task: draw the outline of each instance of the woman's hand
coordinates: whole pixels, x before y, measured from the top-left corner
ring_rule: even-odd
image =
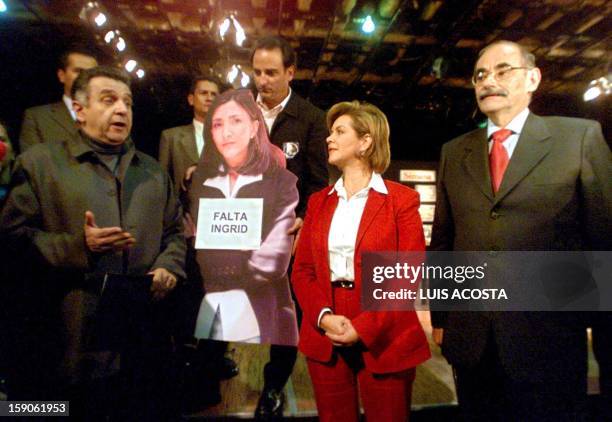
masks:
[[[359,336],[349,319],[342,315],[336,315],[329,313],[323,316],[320,323],[320,327],[325,331],[325,335],[330,339],[335,346],[350,346],[359,341]]]
[[[340,334],[330,333],[332,332],[326,332],[326,336],[331,340],[334,345],[339,346],[351,346],[359,341],[359,336],[357,332],[353,326],[350,320],[346,319],[348,322],[344,326],[344,332]]]

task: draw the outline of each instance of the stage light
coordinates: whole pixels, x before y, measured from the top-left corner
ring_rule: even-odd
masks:
[[[612,75],[608,75],[608,77],[601,77],[597,79],[591,81],[587,89],[583,95],[583,100],[586,102],[591,101],[597,98],[602,95],[609,95],[612,90],[612,86],[608,78]]]
[[[125,68],[128,72],[132,72],[136,67],[138,63],[134,60],[133,59],[129,59],[125,64],[124,66]]]
[[[113,30],[109,31],[105,34],[104,39],[107,44],[113,44],[114,48],[121,52],[125,50],[126,46],[125,40],[118,34],[120,34],[118,30]]]
[[[145,71],[141,68],[136,71],[137,78],[142,79],[145,75]]]
[[[363,32],[368,34],[373,32],[376,28],[375,24],[371,16],[369,14],[365,19],[363,23],[361,28]]]
[[[248,85],[250,81],[250,77],[245,73],[243,73],[241,80],[241,86],[244,88],[246,88]]]
[[[234,39],[237,46],[242,46],[246,39],[246,35],[244,29],[234,15],[230,15],[223,20],[219,26],[219,36],[222,42],[226,40],[226,35],[229,36],[230,29],[233,27]]]
[[[227,79],[230,84],[233,84],[234,81],[237,77],[239,72],[239,68],[235,65],[232,65],[231,69],[230,70],[227,75]]]
[[[104,25],[107,21],[106,15],[104,13],[100,12],[95,16],[94,21],[98,27],[100,27]]]
[[[2,0],[0,0],[0,12],[6,12],[8,9],[6,3]]]

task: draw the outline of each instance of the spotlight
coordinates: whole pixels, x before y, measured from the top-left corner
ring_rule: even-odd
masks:
[[[612,85],[609,78],[612,74],[609,74],[608,77],[601,77],[597,79],[591,81],[587,89],[583,95],[583,100],[586,102],[591,101],[597,98],[602,95],[609,95],[612,90]]]
[[[242,46],[246,39],[246,35],[244,29],[236,18],[235,18],[233,14],[224,19],[219,26],[219,34],[221,41],[226,41],[226,36],[232,27],[234,28],[234,39],[237,46]]]
[[[241,80],[241,86],[244,88],[246,88],[248,85],[250,81],[250,77],[245,73],[243,73]]]
[[[136,72],[137,77],[140,79],[142,79],[145,75],[145,71],[141,68],[139,68]]]
[[[112,44],[114,48],[115,48],[120,52],[124,51],[126,47],[126,44],[124,39],[120,36],[120,32],[117,30],[113,30],[109,31],[105,34],[104,39],[107,44]]]
[[[124,66],[125,68],[128,72],[132,72],[136,67],[138,63],[134,60],[133,59],[129,59],[125,64]]]
[[[0,0],[0,12],[6,12],[8,9],[6,3],[2,0]]]
[[[368,34],[373,32],[376,28],[376,26],[371,16],[372,15],[367,15],[363,23],[361,28],[363,32]]]
[[[107,16],[103,13],[102,8],[96,1],[91,1],[86,3],[81,10],[79,14],[79,18],[92,24],[98,27],[102,27],[107,21]]]
[[[107,19],[105,14],[101,12],[98,12],[98,13],[94,19],[94,21],[98,27],[100,27],[104,25],[106,23]]]
[[[227,75],[227,79],[230,84],[233,84],[234,80],[237,78],[239,71],[239,67],[233,64],[230,70]]]

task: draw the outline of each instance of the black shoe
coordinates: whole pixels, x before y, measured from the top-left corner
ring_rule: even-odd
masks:
[[[263,391],[260,397],[254,416],[256,421],[275,421],[282,420],[285,397],[283,392],[275,389],[269,389]]]
[[[233,359],[227,357],[223,357],[219,363],[218,372],[218,376],[220,380],[227,380],[233,378],[239,374],[239,368],[236,363]]]

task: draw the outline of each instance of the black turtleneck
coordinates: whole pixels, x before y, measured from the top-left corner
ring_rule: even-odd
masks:
[[[124,144],[114,145],[107,144],[94,139],[82,132],[83,137],[86,142],[92,149],[103,164],[115,175],[116,174],[121,156],[125,151]]]

